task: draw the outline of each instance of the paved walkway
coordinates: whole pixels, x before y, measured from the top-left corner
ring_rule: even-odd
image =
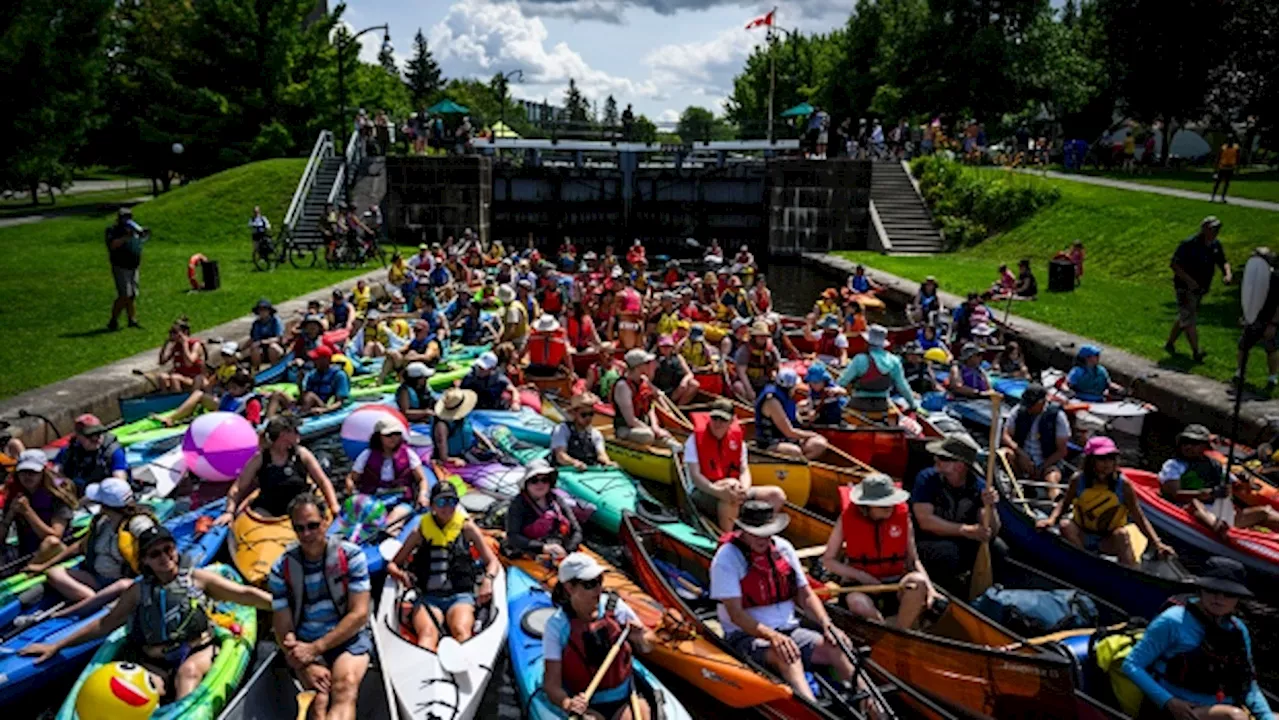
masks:
[[[1155,185],[1132,182],[1096,176],[1062,173],[1054,171],[1044,172],[1027,168],[1017,168],[1018,172],[1051,178],[1097,185],[1119,189],[1165,195],[1185,199],[1210,202],[1210,195],[1205,193]],[[1229,197],[1226,204],[1243,207],[1280,212],[1280,204],[1272,202],[1243,198]]]
[[[97,210],[99,206],[87,205],[80,205],[76,206],[50,206],[45,210],[28,214],[4,218],[0,218],[0,228],[36,223],[49,219],[77,215],[102,214]],[[113,203],[103,203],[108,206],[133,206],[153,199],[149,194]]]

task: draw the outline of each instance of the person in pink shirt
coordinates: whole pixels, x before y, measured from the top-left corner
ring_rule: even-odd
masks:
[[[1075,266],[1075,280],[1077,286],[1081,284],[1084,271],[1085,251],[1084,245],[1082,241],[1077,239],[1073,243],[1071,248],[1068,253],[1068,257]]]

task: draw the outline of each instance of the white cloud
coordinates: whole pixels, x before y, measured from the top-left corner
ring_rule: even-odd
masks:
[[[620,24],[627,8],[648,10],[664,16],[670,16],[682,11],[698,11],[720,6],[735,6],[743,8],[745,14],[764,14],[771,6],[771,1],[753,0],[521,0],[521,5],[529,14],[550,17],[565,17],[581,20],[594,20]],[[852,5],[846,0],[793,0],[787,10],[799,17],[810,18],[835,12],[848,13]]]
[[[658,116],[657,119],[658,122],[669,123],[673,123],[678,121],[680,116],[680,111],[672,108],[664,109]]]
[[[650,68],[652,80],[665,91],[673,91],[708,99],[703,104],[717,113],[723,112],[723,100],[732,92],[733,76],[740,72],[754,47],[765,42],[765,33],[749,31],[740,27],[719,32],[707,42],[664,45],[647,54],[644,62]]]

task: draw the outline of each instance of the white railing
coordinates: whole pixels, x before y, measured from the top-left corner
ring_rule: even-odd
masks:
[[[345,186],[346,178],[345,174],[346,168],[339,166],[334,182],[327,196],[326,201],[328,204],[336,206],[339,199]]]
[[[296,188],[282,225],[284,231],[291,233],[302,213],[305,203],[305,199],[314,184],[323,160],[334,156],[333,135],[329,130],[322,130],[318,136],[303,173]]]

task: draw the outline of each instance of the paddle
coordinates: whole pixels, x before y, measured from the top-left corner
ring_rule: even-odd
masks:
[[[296,696],[296,701],[298,710],[296,720],[305,720],[308,714],[310,707],[317,695],[317,690],[301,690]]]
[[[971,600],[983,594],[993,584],[993,574],[989,543],[985,539],[979,546],[971,576],[969,595]],[[998,442],[1001,422],[1000,411],[1002,396],[997,393],[990,393],[992,423],[990,428],[986,474],[987,487],[994,487],[995,477],[996,455],[999,450]],[[981,527],[989,530],[993,521],[991,507],[984,507],[981,520]]]
[[[17,636],[29,628],[40,623],[49,618],[66,607],[67,603],[65,600],[44,611],[37,614],[32,620],[22,627],[15,627],[0,637],[0,644],[5,643]]]
[[[876,594],[890,592],[895,592],[901,589],[901,585],[894,583],[889,583],[885,584],[879,584],[833,587],[814,588],[814,592],[821,595],[842,595],[856,592],[867,594]]]
[[[633,688],[629,696],[629,700],[632,716],[636,720],[638,720],[642,717],[640,711],[637,693]]]
[[[586,701],[589,704],[591,698],[594,694],[608,669],[611,665],[620,650],[623,643],[626,642],[629,634],[625,627],[618,639],[610,649],[601,664],[599,669],[589,684],[584,693]],[[573,720],[581,720],[582,716],[576,715],[572,715]]]
[[[898,716],[881,692],[873,678],[869,677],[863,666],[862,660],[839,634],[835,632],[833,627],[828,626],[829,632],[824,632],[824,635],[829,635],[836,640],[837,644],[843,653],[851,663],[854,669],[853,685],[856,689],[859,680],[862,680],[869,700],[875,705],[874,709],[879,712],[879,717],[896,719]],[[842,700],[841,702],[848,707],[848,703]]]

